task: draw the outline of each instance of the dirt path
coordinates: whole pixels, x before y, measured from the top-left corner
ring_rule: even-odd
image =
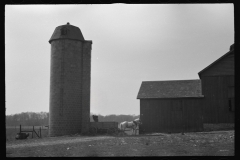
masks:
[[[57,137],[45,138],[41,139],[37,139],[21,140],[20,142],[16,141],[11,143],[11,142],[6,144],[6,148],[14,148],[29,147],[50,145],[63,144],[75,143],[82,142],[97,140],[110,139],[115,137],[106,136],[94,137],[82,137],[78,136],[80,137],[60,137],[62,138]]]

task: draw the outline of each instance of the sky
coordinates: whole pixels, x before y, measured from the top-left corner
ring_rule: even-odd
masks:
[[[143,81],[184,80],[195,79],[199,79],[198,72],[229,51],[230,45],[234,43],[234,13],[233,4],[156,4],[152,5],[148,4],[108,4],[104,5],[5,5],[5,65],[6,115],[14,114],[24,112],[49,112],[50,74],[50,62],[51,46],[48,42],[54,31],[57,26],[64,25],[68,22],[72,25],[79,27],[86,41],[87,40],[92,40],[91,79],[91,102],[90,111],[95,114],[107,115],[112,114],[140,115],[140,101],[136,98],[142,82]]]

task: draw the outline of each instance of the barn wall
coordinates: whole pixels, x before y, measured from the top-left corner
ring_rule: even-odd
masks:
[[[142,124],[140,127],[140,133],[167,132],[167,133],[171,132],[172,133],[181,132],[196,131],[200,131],[203,129],[202,116],[202,103],[201,99],[197,98],[190,98],[184,99],[186,98],[182,99],[140,99],[140,119],[142,120]]]
[[[204,76],[208,76],[225,75],[234,75],[234,56],[235,55],[231,54],[229,55],[213,65],[201,73],[201,77]]]
[[[202,94],[203,94],[205,98],[204,99],[203,111],[204,115],[204,123],[233,123],[234,121],[234,112],[229,110],[229,98],[234,98],[234,76],[205,76],[201,78],[202,82]]]

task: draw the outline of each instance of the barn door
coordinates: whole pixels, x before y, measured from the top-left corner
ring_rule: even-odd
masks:
[[[147,133],[151,132],[153,127],[151,126],[155,124],[156,123],[151,122],[155,119],[152,118],[152,111],[151,113],[152,107],[150,107],[147,105],[145,106],[141,106],[140,113],[140,118],[142,123],[139,127],[139,134]]]
[[[144,114],[144,108],[146,108],[140,105],[140,119],[142,123],[139,127],[139,134],[143,134],[144,133],[143,128],[145,127],[143,127],[145,120],[144,122],[144,117],[143,112]]]
[[[182,101],[182,132],[187,132],[202,131],[203,127],[202,109],[202,99],[187,99]]]
[[[147,124],[149,123],[147,118],[148,116],[149,103],[148,100],[140,100],[140,119],[142,123],[139,127],[139,134],[142,134],[146,132],[146,129],[148,129],[148,125]]]
[[[186,109],[185,105],[184,100],[181,100],[181,108],[180,113],[181,111],[180,115],[181,113],[181,132],[184,133],[185,131],[185,126],[184,115],[185,117],[184,112],[185,107]]]
[[[170,122],[168,128],[169,128],[169,132],[178,133],[178,132],[182,132],[183,128],[183,104],[182,100],[172,100],[171,107],[171,119],[168,121]]]

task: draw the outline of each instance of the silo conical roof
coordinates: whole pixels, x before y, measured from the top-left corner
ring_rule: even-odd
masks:
[[[49,41],[50,44],[53,40],[62,39],[70,39],[84,41],[84,38],[81,31],[78,27],[71,25],[68,23],[66,25],[62,25],[55,28],[54,32]]]

